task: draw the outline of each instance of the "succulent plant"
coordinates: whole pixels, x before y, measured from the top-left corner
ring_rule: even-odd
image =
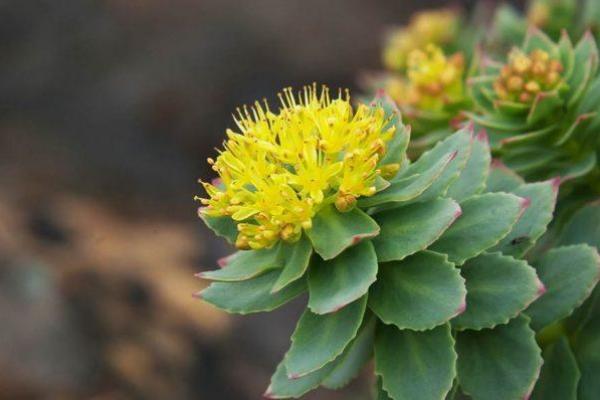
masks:
[[[446,8],[421,11],[413,15],[407,25],[393,28],[389,30],[386,36],[383,52],[383,63],[386,69],[393,71],[404,71],[408,65],[408,58],[411,51],[423,49],[430,44],[441,47],[446,51],[456,51],[459,41],[462,15],[457,8]]]
[[[558,179],[528,184],[501,164],[491,162],[487,136],[468,125],[441,141],[411,164],[405,154],[410,135],[392,101],[382,95],[368,105],[351,106],[349,96],[331,100],[326,89],[319,96],[314,86],[296,96],[286,90],[279,112],[273,112],[265,105],[241,113],[236,123],[242,133],[228,132],[229,139],[217,160],[209,160],[222,181],[204,185],[208,194],[199,213],[209,227],[242,250],[220,261],[221,269],[200,273],[199,277],[213,282],[197,296],[228,312],[242,314],[271,311],[308,291],[308,302],[292,336],[290,348],[274,373],[266,398],[297,398],[320,386],[336,390],[351,381],[374,356],[377,379],[376,399],[443,399],[463,392],[477,399],[519,400],[531,394],[542,367],[541,351],[534,333],[570,315],[587,297],[597,281],[600,267],[597,251],[587,244],[568,245],[539,252],[539,258],[529,261],[524,258],[551,221],[558,190]]]
[[[586,264],[577,262],[584,257],[590,257],[589,248],[600,249],[600,204],[597,200],[579,208],[552,238],[552,245],[557,248],[541,258],[542,267],[537,269],[540,277],[549,288],[547,297],[534,304],[530,313],[537,317],[538,341],[544,348],[544,363],[539,381],[533,394],[533,399],[559,399],[588,400],[597,399],[600,392],[600,383],[597,378],[600,373],[600,348],[598,340],[600,336],[600,286],[594,285],[598,280],[598,272],[590,268],[581,267]],[[565,310],[559,310],[567,304],[581,305],[573,313],[565,318],[560,317],[569,313]],[[546,319],[542,310],[548,307],[554,308],[555,318]],[[575,269],[567,266],[573,262],[580,264]],[[567,249],[571,252],[568,256]]]
[[[526,35],[529,26],[533,26],[543,31],[553,40],[557,41],[565,30],[572,37],[580,38],[588,28],[598,38],[600,22],[600,3],[596,0],[531,0],[527,2],[525,15],[508,4],[502,4],[496,10],[491,24],[492,28],[488,36],[488,48],[499,51],[506,50],[516,43],[520,43]]]
[[[371,94],[383,89],[394,100],[402,112],[405,123],[411,125],[413,139],[410,143],[409,156],[415,158],[437,141],[449,135],[459,124],[462,110],[470,109],[470,101],[465,84],[476,43],[483,35],[483,25],[479,22],[482,10],[478,9],[468,15],[455,8],[446,8],[437,10],[427,10],[415,14],[406,26],[401,26],[390,31],[384,45],[383,54],[384,71],[364,73],[361,80],[363,88]]]
[[[467,67],[465,57],[461,51],[447,56],[441,48],[433,44],[429,44],[421,48],[415,48],[408,53],[406,69],[402,72],[393,72],[365,75],[363,79],[363,86],[372,93],[381,90],[386,92],[398,106],[402,113],[406,123],[410,124],[412,139],[409,145],[409,157],[414,158],[433,145],[437,141],[449,135],[460,122],[461,112],[470,108],[470,100],[466,89]]]
[[[600,82],[597,78],[598,62],[598,52],[593,37],[588,33],[574,46],[565,32],[557,44],[539,30],[531,28],[521,47],[511,50],[505,63],[482,59],[478,76],[470,79],[470,88],[477,111],[467,114],[479,126],[488,130],[493,151],[511,168],[529,180],[544,179],[553,176],[560,176],[567,181],[576,178],[575,183],[586,185],[587,194],[599,193],[597,161],[600,149],[598,102],[600,94]]]

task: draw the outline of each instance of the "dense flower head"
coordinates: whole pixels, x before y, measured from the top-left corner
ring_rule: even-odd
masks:
[[[392,70],[403,70],[407,65],[408,59],[408,55],[412,50],[423,48],[430,43],[441,45],[447,44],[453,40],[457,34],[459,14],[454,10],[450,9],[440,9],[421,12],[412,17],[408,25],[397,29],[390,33],[384,52],[384,63],[386,67]]]
[[[462,101],[465,95],[463,82],[464,70],[464,57],[459,52],[447,58],[441,49],[430,43],[425,49],[416,49],[410,52],[408,59],[407,74],[406,79],[389,79],[387,88],[391,96],[401,105],[409,105],[416,108],[431,111],[441,111],[447,105]]]
[[[257,249],[270,247],[280,239],[290,242],[300,239],[303,229],[311,229],[313,217],[323,205],[333,203],[341,211],[347,211],[353,207],[358,197],[372,195],[376,192],[375,183],[377,175],[395,173],[399,165],[379,165],[388,143],[395,134],[395,126],[391,125],[382,108],[361,104],[353,109],[348,92],[339,91],[337,97],[332,98],[327,87],[323,86],[320,91],[314,83],[295,95],[289,87],[280,94],[281,107],[278,112],[271,111],[267,102],[240,109],[235,119],[238,131],[227,129],[228,139],[216,160],[208,160],[221,179],[213,183],[202,183],[209,197],[198,199],[206,206],[201,212],[209,216],[227,216],[236,221],[239,232],[235,246],[242,249]]]
[[[551,58],[547,52],[537,49],[527,54],[517,49],[510,52],[508,63],[502,67],[500,74],[494,83],[494,89],[499,99],[527,104],[531,104],[538,93],[550,91],[558,87],[562,80],[563,65],[557,60]]]

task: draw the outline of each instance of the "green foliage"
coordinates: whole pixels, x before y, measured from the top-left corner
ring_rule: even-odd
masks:
[[[557,199],[559,179],[528,183],[499,161],[492,161],[487,136],[468,126],[445,138],[411,164],[406,156],[409,133],[387,98],[380,97],[374,102],[384,108],[399,131],[392,145],[399,154],[385,156],[402,165],[397,176],[386,181],[380,179],[375,196],[360,198],[353,208],[343,213],[327,202],[295,244],[280,243],[269,249],[239,252],[228,258],[223,270],[203,273],[199,277],[214,281],[199,295],[206,301],[224,310],[241,314],[273,310],[308,290],[308,303],[292,337],[291,347],[273,375],[266,398],[297,398],[320,386],[337,390],[354,378],[374,355],[377,380],[375,395],[380,400],[429,399],[457,399],[462,392],[476,400],[521,400],[533,392],[536,399],[552,398],[547,393],[564,393],[588,399],[598,383],[591,377],[600,363],[600,359],[586,352],[598,349],[593,337],[600,329],[589,321],[600,306],[586,302],[598,280],[600,264],[596,249],[600,236],[597,229],[581,222],[599,220],[599,207],[593,203],[552,229],[540,243],[551,222]],[[539,124],[543,107],[553,107],[552,103],[540,104],[536,111],[519,119],[500,118],[496,115],[477,115],[478,120],[502,129]],[[528,46],[554,46],[538,34],[529,38]],[[539,385],[534,388],[542,367],[542,346],[547,360]],[[222,232],[226,223],[210,221],[211,227]],[[570,99],[580,95],[573,91]]]
[[[464,392],[475,399],[490,400],[523,399],[529,396],[538,377],[542,363],[541,352],[535,341],[534,332],[528,325],[528,318],[521,316],[493,329],[460,332],[456,337],[458,358],[457,368],[460,385]]]
[[[507,60],[504,52],[498,62],[486,60],[479,62],[478,77],[470,80],[470,88],[475,104],[475,111],[466,113],[476,124],[488,130],[494,153],[502,159],[504,163],[529,180],[545,179],[560,176],[573,180],[570,184],[583,185],[589,190],[595,186],[591,181],[597,168],[595,164],[600,147],[600,137],[597,133],[600,125],[599,108],[600,85],[598,78],[598,50],[592,34],[584,34],[575,47],[566,33],[553,40],[540,30],[530,27],[519,50],[527,54],[541,50],[546,52],[550,58],[559,62],[561,67],[560,83],[546,90],[542,88],[530,102],[511,102],[501,97],[496,86],[501,76],[507,73],[501,64]],[[556,15],[564,15],[565,0],[551,2],[535,1],[543,7],[561,3],[561,12],[556,11]]]
[[[380,325],[377,331],[375,347],[375,371],[377,375],[381,376],[383,389],[395,400],[410,400],[414,399],[433,400],[443,398],[450,390],[456,371],[456,360],[457,356],[454,350],[454,341],[448,324],[423,332],[418,332],[410,330],[401,330],[393,326]]]

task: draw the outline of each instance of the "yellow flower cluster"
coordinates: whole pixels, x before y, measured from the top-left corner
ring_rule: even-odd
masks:
[[[455,39],[457,32],[459,20],[459,15],[455,10],[449,9],[424,11],[414,15],[407,26],[399,28],[391,32],[388,38],[383,54],[383,62],[387,69],[394,70],[402,70],[406,67],[408,59],[407,56],[412,50],[423,48],[430,43],[440,46],[451,42]]]
[[[500,74],[494,83],[494,89],[499,98],[503,100],[528,104],[532,103],[538,93],[552,90],[558,87],[562,79],[563,65],[557,60],[551,59],[548,53],[538,49],[526,54],[515,48],[510,54],[508,63],[502,67]]]
[[[350,211],[359,196],[372,196],[375,192],[375,180],[382,171],[398,170],[398,165],[377,166],[396,130],[381,108],[362,104],[353,109],[348,91],[332,99],[326,86],[319,91],[315,83],[295,95],[289,87],[279,95],[282,106],[278,112],[272,112],[266,101],[251,108],[244,107],[234,119],[239,131],[227,130],[228,139],[216,160],[208,160],[221,179],[219,184],[202,183],[209,197],[198,199],[206,206],[200,212],[210,216],[229,216],[236,222],[239,231],[236,246],[241,249],[257,249],[270,247],[280,239],[290,242],[300,239],[303,229],[311,229],[313,217],[323,205],[333,203],[341,211]]]
[[[464,101],[464,57],[459,53],[446,57],[440,48],[430,43],[424,50],[418,49],[411,51],[408,57],[407,79],[399,78],[391,78],[388,82],[387,89],[391,96],[401,105],[407,105],[417,108],[430,111],[441,111],[448,105]]]

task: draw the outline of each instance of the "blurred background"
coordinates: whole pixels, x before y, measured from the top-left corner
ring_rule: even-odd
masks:
[[[305,298],[266,316],[231,317],[191,297],[205,285],[192,274],[215,267],[217,259],[233,251],[215,237],[198,220],[193,195],[201,191],[196,179],[212,177],[205,161],[219,145],[236,106],[273,95],[284,86],[318,82],[354,89],[358,72],[380,68],[380,39],[387,27],[407,21],[414,9],[448,5],[445,1],[403,0],[368,1],[360,0],[169,0],[4,0],[0,2],[0,286],[0,399],[260,399],[272,372],[289,345],[289,338]],[[367,399],[371,384],[365,376],[341,392],[316,391],[306,399]],[[475,1],[452,2],[469,9]]]

